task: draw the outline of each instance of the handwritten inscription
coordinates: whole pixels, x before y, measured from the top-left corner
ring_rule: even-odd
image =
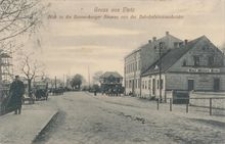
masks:
[[[116,8],[99,7],[96,6],[91,10],[90,14],[84,14],[85,9],[81,8],[81,12],[78,14],[71,15],[67,14],[68,15],[56,14],[50,14],[48,15],[48,19],[52,19],[74,20],[88,19],[93,20],[139,20],[158,19],[181,19],[184,17],[181,15],[164,15],[146,14],[139,14],[137,13],[135,8],[133,7],[123,7],[119,8],[115,7]]]
[[[102,13],[105,12],[105,13],[110,12],[117,12],[130,13],[135,12],[135,8],[130,7],[132,8],[127,7],[119,8],[114,8],[108,9],[110,8],[105,8],[95,7],[94,10],[94,12]]]

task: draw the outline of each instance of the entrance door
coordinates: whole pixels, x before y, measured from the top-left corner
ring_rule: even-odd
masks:
[[[220,89],[220,79],[219,78],[215,78],[214,81],[214,91],[219,91]]]
[[[190,91],[194,90],[194,80],[188,80],[188,91]]]

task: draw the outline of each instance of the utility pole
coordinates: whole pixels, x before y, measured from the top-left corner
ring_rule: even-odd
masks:
[[[89,90],[90,92],[90,70],[88,65],[88,80]]]
[[[163,43],[160,43],[159,46],[159,90],[160,88],[159,93],[159,97],[161,103],[162,100],[162,86],[161,73],[162,73],[161,70],[161,59],[162,53]]]
[[[57,80],[55,75],[55,90],[57,87]]]
[[[137,64],[137,60],[136,59],[137,55],[137,51],[135,51],[134,56],[134,75],[133,88],[133,96],[137,95],[135,94],[136,92],[135,93],[135,88],[137,84],[136,78]]]

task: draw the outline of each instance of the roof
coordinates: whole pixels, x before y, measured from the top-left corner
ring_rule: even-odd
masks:
[[[135,53],[137,53],[142,50],[141,49],[140,47],[134,50],[130,53],[125,56],[125,59]]]
[[[175,63],[185,54],[191,49],[198,43],[202,44],[203,43],[206,41],[210,42],[207,37],[203,36],[202,36],[198,38],[189,42],[185,45],[179,48],[172,49],[167,52],[166,54],[161,57],[161,72],[165,72],[167,70]],[[159,69],[154,68],[160,64],[160,59],[157,60],[157,61],[150,66],[147,70],[142,73],[142,76],[146,76],[150,74],[154,74],[159,72]]]
[[[106,72],[100,77],[102,78],[106,78],[112,76],[116,78],[124,78],[117,72]]]
[[[154,46],[159,44],[160,42],[164,42],[168,47],[172,47],[175,45],[173,43],[174,41],[179,42],[183,42],[183,41],[169,34],[167,34],[167,35],[161,38],[146,44],[141,47],[142,48],[154,48]]]
[[[168,33],[169,34],[167,34],[163,37],[159,39],[157,39],[154,41],[148,42],[150,43],[145,44],[142,46],[133,51],[124,57],[126,58],[133,54],[134,53],[139,51],[143,48],[154,48],[154,46],[160,44],[158,43],[163,42],[167,44],[167,46],[172,47],[173,47],[173,43],[170,43],[174,41],[180,42],[184,42],[183,41],[173,36]]]

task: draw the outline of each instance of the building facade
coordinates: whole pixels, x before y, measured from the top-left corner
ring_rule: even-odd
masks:
[[[134,96],[142,96],[143,94],[147,94],[149,90],[147,85],[148,81],[144,79],[142,79],[142,73],[144,73],[152,64],[158,60],[160,56],[167,52],[169,50],[177,47],[183,43],[182,40],[179,39],[169,34],[169,32],[166,32],[164,37],[158,39],[155,37],[152,38],[152,40],[149,40],[148,43],[135,50],[126,56],[124,60],[125,62],[124,70],[125,90],[125,94],[127,94],[131,92]],[[163,47],[163,49],[159,48]]]
[[[133,94],[137,96],[141,95],[140,94],[141,72],[141,49],[138,49],[134,51],[127,56],[126,56],[125,60],[124,77],[125,93],[128,94],[132,93]]]
[[[210,41],[207,37],[203,36],[192,41],[186,43],[177,48],[171,50],[164,54],[160,59],[150,66],[148,70],[142,74],[143,83],[147,82],[146,84],[148,88],[144,95],[147,96],[152,96],[164,99],[168,98],[167,92],[175,90],[184,91],[225,91],[225,86],[224,88],[225,79],[224,54],[214,45]]]
[[[110,92],[114,91],[119,92],[122,90],[122,86],[123,78],[118,72],[106,72],[101,76],[100,77],[101,91],[104,92]]]

